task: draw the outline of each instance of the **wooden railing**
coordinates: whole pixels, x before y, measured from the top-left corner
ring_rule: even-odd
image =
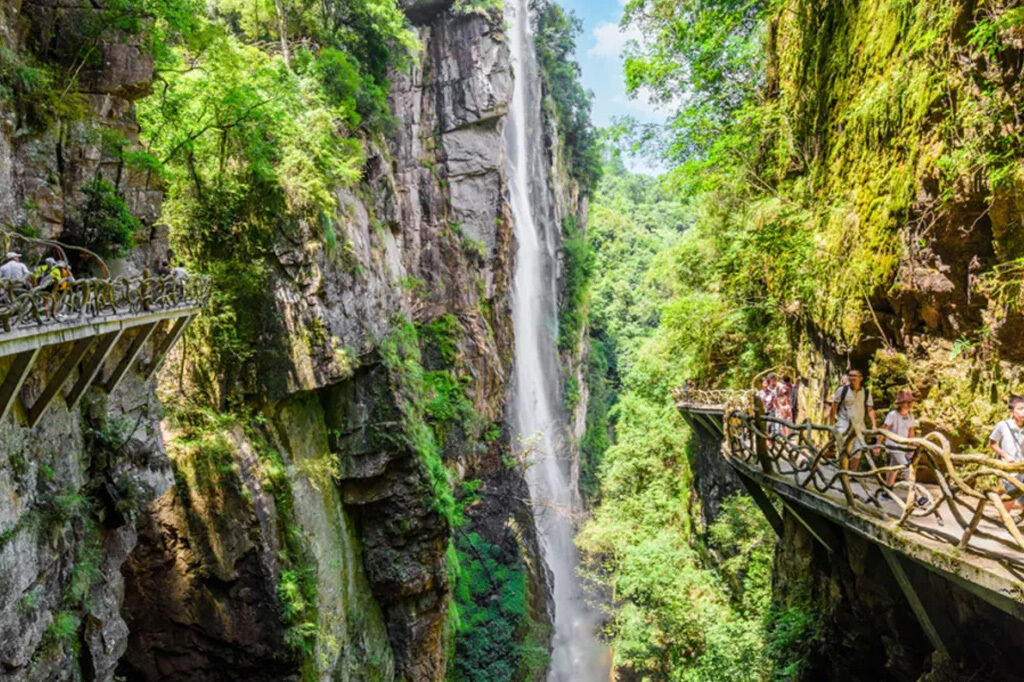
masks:
[[[211,294],[211,279],[206,276],[191,276],[180,278],[169,276],[140,276],[135,278],[58,280],[34,287],[21,280],[0,280],[0,333],[9,332],[28,327],[35,327],[79,321],[102,316],[127,316],[149,312],[203,306]]]
[[[985,453],[952,453],[949,441],[937,431],[920,438],[904,438],[880,428],[840,433],[837,427],[806,422],[799,424],[760,414],[749,398],[747,407],[730,409],[724,416],[724,432],[729,446],[727,456],[773,477],[786,479],[790,484],[843,505],[859,513],[893,520],[896,526],[924,532],[966,548],[974,537],[992,540],[1024,554],[1024,537],[1004,503],[1024,496],[1024,462],[1004,462]],[[894,455],[909,456],[911,464],[902,465]]]

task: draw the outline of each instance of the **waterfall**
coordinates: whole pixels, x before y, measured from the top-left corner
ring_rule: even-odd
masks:
[[[561,402],[560,371],[556,348],[557,324],[557,249],[559,238],[548,179],[541,111],[541,79],[533,42],[527,0],[507,0],[515,86],[505,134],[507,172],[518,248],[512,304],[515,339],[515,391],[511,417],[519,444],[531,463],[526,474],[544,557],[552,583],[554,618],[553,650],[548,682],[595,682],[608,680],[608,654],[595,635],[597,617],[587,606],[576,573],[578,558],[573,539],[574,489],[569,448],[565,446],[569,423]]]

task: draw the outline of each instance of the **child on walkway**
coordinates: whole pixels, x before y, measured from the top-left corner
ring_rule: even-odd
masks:
[[[915,420],[912,412],[916,399],[909,390],[900,390],[896,399],[897,408],[889,412],[884,421],[882,428],[904,438],[915,438]],[[914,453],[914,448],[897,443],[891,439],[885,438],[885,445],[890,455],[890,465],[894,466],[909,467]],[[895,483],[899,471],[893,470],[887,473],[887,486],[892,487]]]

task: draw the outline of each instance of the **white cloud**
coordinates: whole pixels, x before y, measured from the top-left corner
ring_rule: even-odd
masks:
[[[619,57],[628,41],[633,40],[639,41],[641,35],[635,27],[624,29],[617,24],[605,21],[601,23],[592,30],[596,43],[588,50],[588,54],[598,56]]]

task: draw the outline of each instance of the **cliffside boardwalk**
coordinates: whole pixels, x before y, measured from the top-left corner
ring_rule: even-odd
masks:
[[[722,453],[776,531],[781,534],[782,520],[765,491],[775,492],[782,504],[828,552],[833,552],[837,539],[831,523],[845,527],[877,544],[936,650],[946,651],[954,645],[955,633],[943,632],[942,619],[929,611],[926,597],[918,593],[910,577],[914,564],[928,568],[1018,619],[1024,620],[1024,535],[1002,502],[1024,495],[1024,486],[1014,476],[1024,471],[1024,463],[1006,463],[983,453],[954,454],[947,439],[936,431],[922,438],[903,438],[882,429],[866,430],[861,441],[853,431],[843,435],[834,427],[809,422],[795,423],[764,415],[750,393],[742,391],[676,391],[676,406],[691,425],[722,440]],[[916,450],[915,463],[908,467],[888,465],[891,460],[885,442],[875,444],[881,435],[889,442]],[[904,477],[891,485],[886,481],[894,470]],[[861,461],[856,470],[851,464],[857,457]],[[1012,492],[1004,493],[1004,482]]]
[[[69,409],[74,409],[89,386],[99,386],[109,393],[115,390],[131,367],[137,363],[145,379],[150,378],[193,318],[207,302],[210,294],[210,279],[203,276],[176,277],[143,275],[133,278],[62,280],[45,287],[32,287],[18,280],[0,280],[0,397],[0,419],[4,418],[22,393],[26,381],[34,371],[47,374],[25,407],[28,425],[35,426],[77,369],[77,378],[64,399]],[[45,355],[54,359],[44,364],[40,360]]]

